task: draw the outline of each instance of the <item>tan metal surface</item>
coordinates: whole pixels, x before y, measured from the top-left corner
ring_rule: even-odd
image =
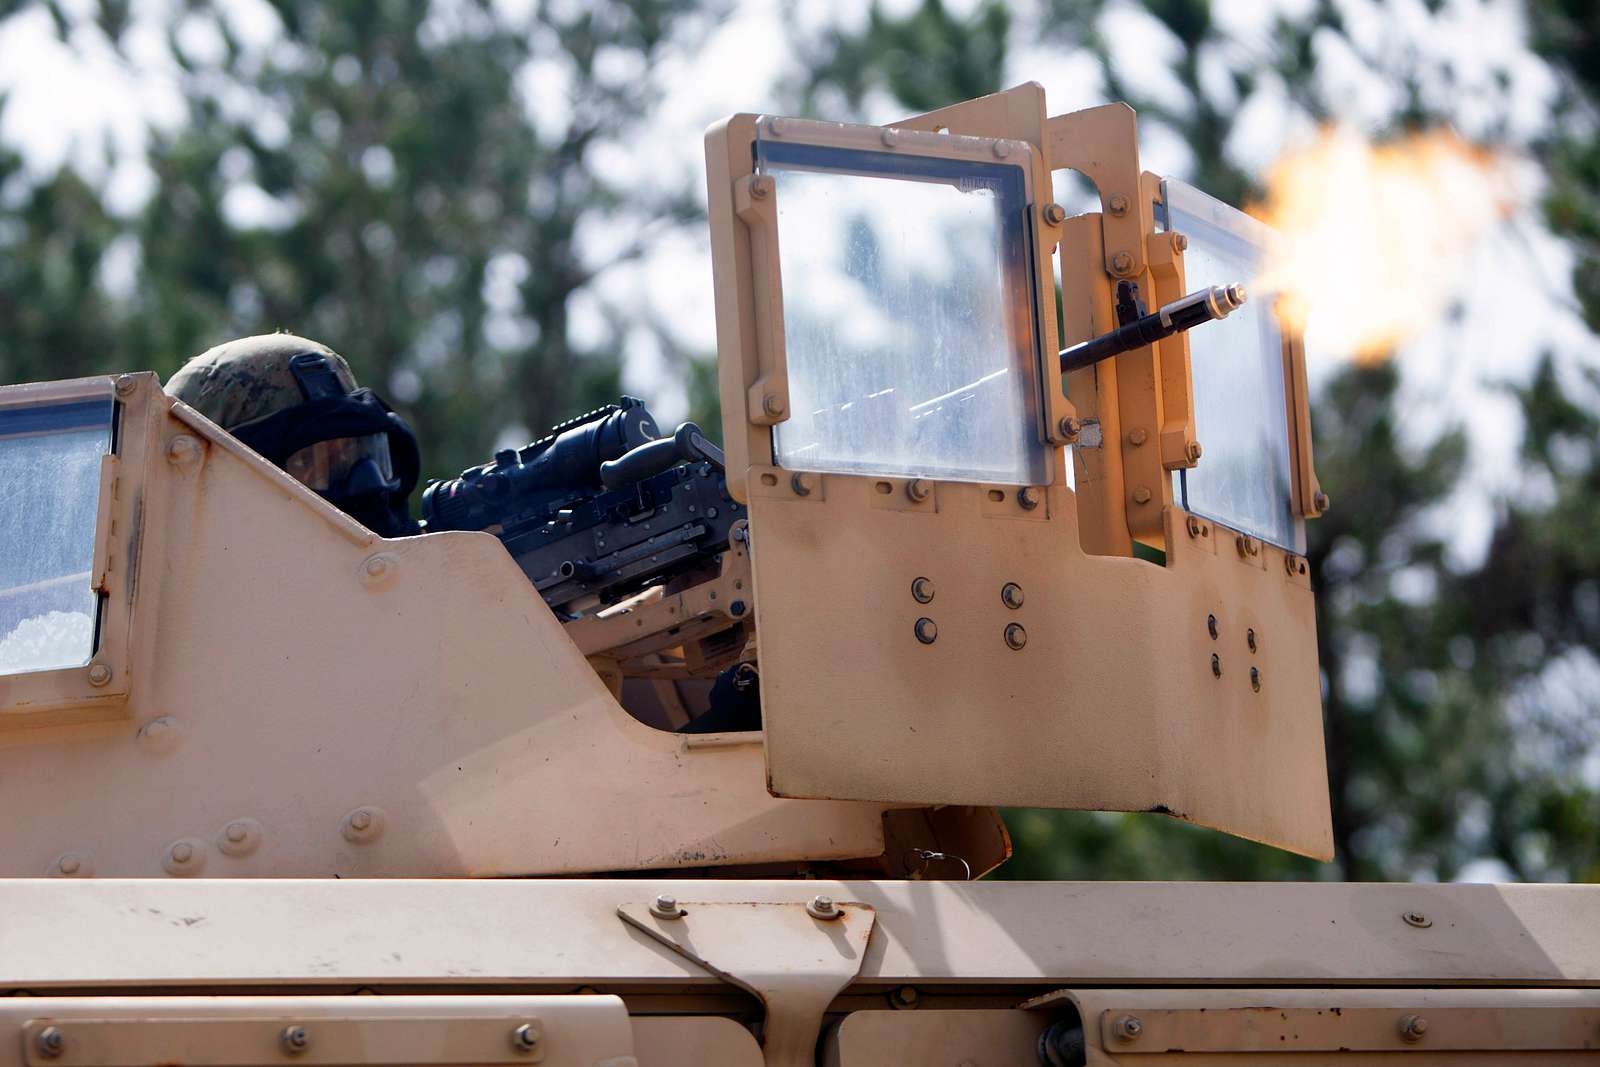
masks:
[[[1091,1065],[1126,1063],[1152,1067],[1167,1063],[1291,1063],[1297,1065],[1367,1063],[1541,1063],[1592,1062],[1600,1045],[1600,989],[1381,989],[1067,989],[1023,1005],[1046,1016],[1070,1002],[1083,1020]]]
[[[454,996],[16,998],[0,1001],[0,1065],[25,1064],[29,1067],[151,1067],[181,1063],[189,1067],[250,1067],[275,1064],[338,1065],[466,1065],[527,1063],[550,1067],[633,1067],[633,1031],[623,1002],[615,996]],[[531,1043],[519,1047],[516,1030],[530,1026]],[[293,1027],[302,1031],[292,1046],[285,1032]]]
[[[403,987],[410,984],[550,983],[554,989],[627,982],[644,987],[715,982],[699,967],[618,920],[616,908],[668,891],[683,900],[804,902],[819,893],[872,906],[877,919],[858,980],[882,984],[977,982],[1122,985],[1600,985],[1600,890],[1593,886],[1373,885],[1319,883],[1102,883],[630,880],[469,881],[283,880],[277,882],[0,879],[0,989],[218,987],[261,985]],[[1432,925],[1419,929],[1402,920],[1405,912],[1425,913]]]
[[[733,1020],[717,1017],[633,1016],[632,1021],[636,1057],[641,1067],[762,1067],[761,1049],[749,1031]]]
[[[768,769],[772,791],[791,796],[1158,811],[1321,858],[1332,855],[1312,600],[1307,577],[1288,574],[1278,549],[1241,559],[1232,541],[1177,533],[1165,567],[1123,558],[1087,556],[1079,546],[1074,495],[1053,485],[1043,506],[1027,512],[1004,490],[940,482],[927,512],[873,508],[875,478],[823,476],[823,491],[797,498],[783,477],[769,488],[759,473],[749,484]],[[913,629],[923,616],[938,624],[936,643],[920,644]],[[937,595],[923,605],[910,592],[918,576],[931,578]],[[1005,583],[1020,584],[1026,603],[1013,611],[1000,598]],[[1026,627],[1026,647],[1013,651],[1003,638],[1012,622]]]
[[[878,1067],[885,1064],[915,1064],[924,1067],[979,1067],[983,1065],[1032,1065],[1037,1063],[1037,1041],[1047,1019],[1042,1014],[1015,1010],[934,1010],[906,1011],[855,1011],[846,1016],[825,1041],[823,1063],[828,1067]]]
[[[816,896],[808,903],[693,901],[674,897],[672,907],[631,902],[619,906],[618,916],[629,925],[728,982],[757,996],[765,1008],[762,1048],[766,1067],[804,1067],[813,1063],[823,1015],[838,993],[855,978],[862,964],[874,922],[873,908],[856,902]]]
[[[883,848],[882,805],[783,802],[766,793],[760,747],[688,748],[680,736],[647,727],[624,712],[495,537],[457,532],[383,542],[182,404],[171,410],[152,375],[140,375],[125,418],[119,499],[137,501],[136,553],[113,552],[112,574],[140,576],[129,597],[128,695],[116,721],[0,732],[0,806],[49,816],[7,819],[0,829],[0,875],[195,876],[408,876],[549,873],[877,856]],[[2,678],[0,703],[11,705],[27,680]],[[140,454],[155,456],[140,477]]]

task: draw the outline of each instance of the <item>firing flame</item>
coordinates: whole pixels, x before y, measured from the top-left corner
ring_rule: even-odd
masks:
[[[1448,132],[1436,131],[1385,144],[1373,144],[1347,128],[1326,128],[1308,149],[1285,156],[1267,172],[1267,199],[1250,210],[1277,230],[1264,273],[1247,286],[1252,295],[1276,300],[1277,313],[1289,329],[1314,332],[1319,348],[1368,361],[1385,359],[1396,347],[1442,317],[1462,284],[1471,253],[1487,232],[1514,209],[1510,168],[1505,160]]]

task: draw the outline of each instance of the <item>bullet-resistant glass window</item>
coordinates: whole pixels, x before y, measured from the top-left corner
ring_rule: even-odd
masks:
[[[94,653],[100,599],[90,585],[99,503],[101,459],[112,447],[114,402],[108,391],[105,396],[0,408],[0,547],[0,673],[15,673],[84,666]]]
[[[1268,230],[1262,223],[1178,180],[1163,182],[1163,210],[1157,212],[1167,229],[1185,234],[1190,240],[1183,260],[1188,291],[1245,281],[1250,300],[1227,318],[1189,332],[1196,432],[1205,452],[1197,468],[1180,472],[1180,490],[1185,509],[1288,550],[1304,552],[1304,524],[1293,515],[1283,341],[1268,293],[1254,291],[1249,284],[1262,272]]]
[[[757,141],[757,168],[775,181],[790,416],[774,428],[774,461],[785,468],[831,472],[883,474],[1013,484],[1045,482],[1049,463],[1039,435],[1036,322],[1023,168],[1002,163],[822,146],[763,137]]]

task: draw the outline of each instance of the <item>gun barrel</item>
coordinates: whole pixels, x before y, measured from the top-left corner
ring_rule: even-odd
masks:
[[[1061,372],[1065,373],[1085,368],[1117,355],[1154,343],[1176,333],[1210,321],[1221,320],[1245,303],[1246,295],[1243,285],[1234,284],[1198,290],[1102,335],[1062,350],[1060,354]]]

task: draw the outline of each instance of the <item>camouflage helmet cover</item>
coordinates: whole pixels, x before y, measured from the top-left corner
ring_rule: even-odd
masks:
[[[230,340],[194,357],[169,379],[165,390],[227,430],[302,403],[305,399],[289,365],[292,357],[305,352],[325,355],[347,393],[356,389],[356,381],[345,359],[325,346],[297,335],[278,333]]]

